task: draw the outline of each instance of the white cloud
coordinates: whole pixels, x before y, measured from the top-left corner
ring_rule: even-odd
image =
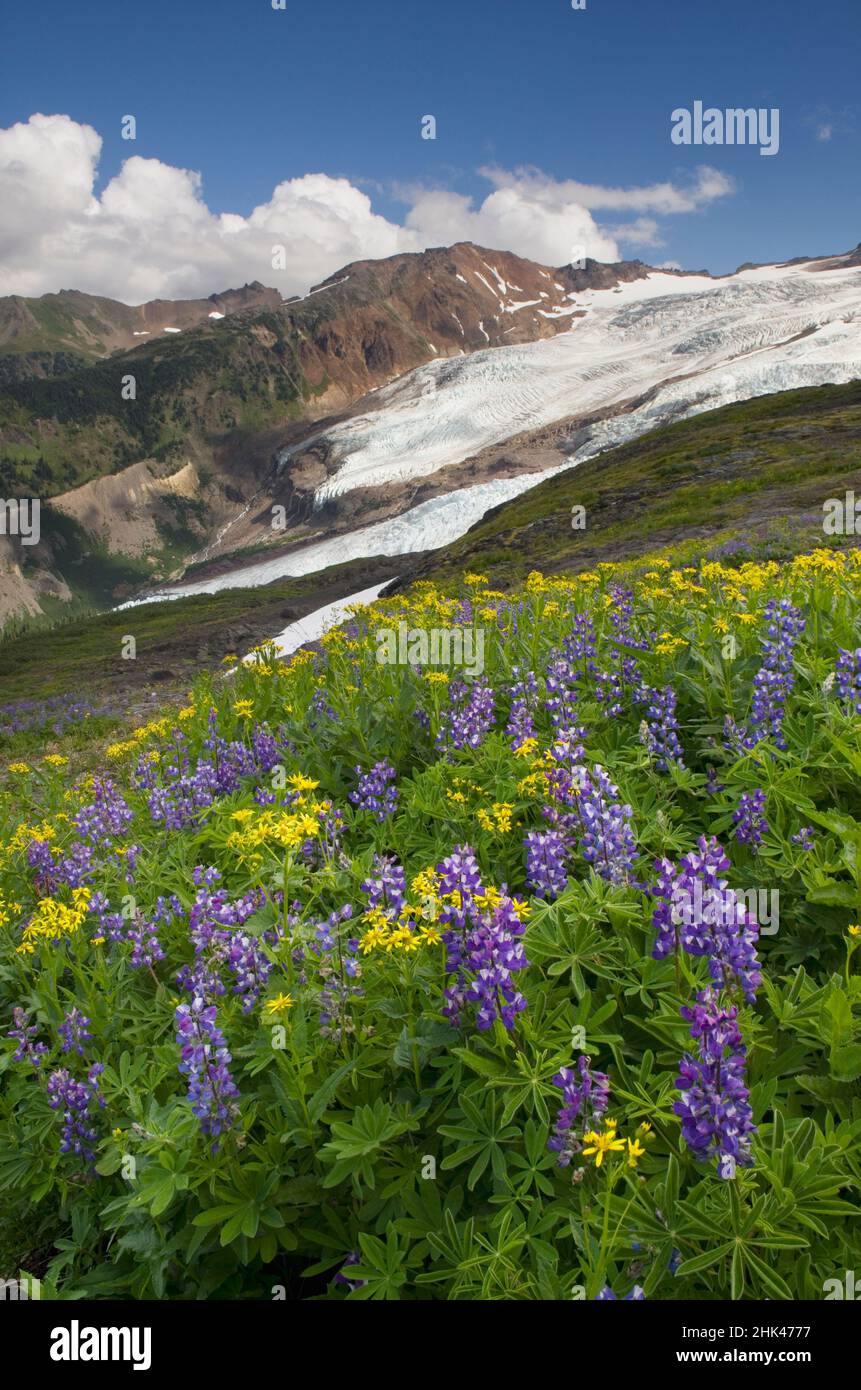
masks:
[[[415,189],[404,195],[408,208],[402,225],[375,213],[369,195],[345,179],[316,173],[280,182],[269,199],[246,215],[212,212],[205,202],[201,174],[132,154],[97,197],[95,187],[102,142],[96,130],[65,115],[37,115],[0,133],[0,293],[34,295],[71,287],[135,303],[154,297],[198,297],[257,278],[286,294],[300,293],[353,260],[382,257],[465,240],[515,252],[547,264],[564,264],[577,255],[617,261],[620,244],[655,246],[664,244],[656,217],[694,211],[733,191],[729,178],[704,166],[685,187],[667,183],[621,190],[552,179],[536,169],[480,171],[493,187],[482,203],[447,190]],[[634,213],[630,222],[605,228],[594,219],[593,211]],[[273,248],[283,246],[287,269],[273,269]]]
[[[658,223],[655,218],[639,217],[628,223],[616,225],[613,229],[614,236],[628,245],[634,247],[662,247],[665,243]]]
[[[534,168],[522,168],[512,173],[493,167],[484,168],[480,172],[498,187],[517,188],[523,196],[554,205],[564,201],[592,210],[603,210],[661,214],[665,215],[692,212],[734,191],[734,182],[730,177],[708,166],[700,166],[693,181],[682,187],[666,182],[652,185],[617,188],[583,184],[573,180],[555,181]]]

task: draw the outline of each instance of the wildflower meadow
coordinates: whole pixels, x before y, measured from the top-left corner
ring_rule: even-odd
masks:
[[[350,621],[285,660],[267,646],[196,682],[185,702],[132,729],[96,706],[77,718],[75,702],[6,710],[1,731],[6,777],[0,824],[0,1179],[5,1269],[40,1250],[43,1299],[608,1300],[819,1299],[861,1261],[857,1224],[861,1150],[861,551],[825,549],[779,562],[729,554],[691,564],[664,553],[571,576],[531,574],[520,592],[494,591],[479,573],[443,590],[427,582],[353,610]],[[471,633],[472,672],[428,660],[429,644],[381,644],[404,623],[410,633]]]

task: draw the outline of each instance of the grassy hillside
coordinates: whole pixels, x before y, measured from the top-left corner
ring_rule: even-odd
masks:
[[[202,667],[219,666],[226,654],[244,652],[320,606],[400,572],[399,558],[382,561],[354,561],[305,578],[288,579],[254,590],[230,590],[101,614],[91,613],[45,626],[19,624],[24,630],[0,642],[0,703],[77,691],[91,696],[108,694],[120,708],[158,685],[168,691],[185,687]],[[135,661],[120,658],[124,636],[133,634],[138,648]]]

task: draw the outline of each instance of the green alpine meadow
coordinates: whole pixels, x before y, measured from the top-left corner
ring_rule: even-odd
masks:
[[[352,611],[347,621],[285,660],[266,644],[217,675],[201,675],[183,703],[132,729],[93,709],[64,728],[47,702],[14,737],[0,859],[4,1036],[0,1150],[5,1266],[43,1249],[42,1298],[593,1299],[811,1299],[857,1262],[861,1049],[861,649],[861,551],[824,547],[781,561],[746,558],[744,544],[727,542],[692,564],[663,551],[497,591],[477,572],[446,588],[427,581]],[[470,680],[444,661],[458,639],[483,659]]]

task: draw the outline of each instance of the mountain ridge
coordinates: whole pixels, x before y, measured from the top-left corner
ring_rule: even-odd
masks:
[[[718,277],[651,267],[639,261],[554,268],[464,242],[376,261],[356,261],[288,302],[259,282],[185,305],[191,325],[57,372],[0,382],[0,492],[49,502],[42,543],[28,550],[0,535],[0,616],[83,600],[105,606],[181,576],[188,565],[262,547],[304,556],[304,545],[373,527],[447,492],[475,503],[484,487],[490,507],[541,470],[574,462],[592,437],[619,438],[614,420],[630,413],[638,430],[685,410],[707,408],[706,388],[667,389],[669,383],[693,380],[708,366],[799,357],[791,343],[810,337],[825,365],[808,371],[801,357],[795,380],[762,366],[750,394],[834,378],[827,354],[835,334],[856,335],[857,306],[812,271],[835,269],[842,285],[861,261],[858,249],[822,262],[799,261]],[[124,332],[130,323],[179,317],[170,301],[122,308]],[[289,519],[283,535],[273,533],[270,515],[277,504]],[[91,308],[95,298],[65,291],[64,305]],[[122,384],[133,380],[134,398],[125,400]],[[736,366],[736,397],[746,380]],[[421,535],[408,548],[428,545]]]

